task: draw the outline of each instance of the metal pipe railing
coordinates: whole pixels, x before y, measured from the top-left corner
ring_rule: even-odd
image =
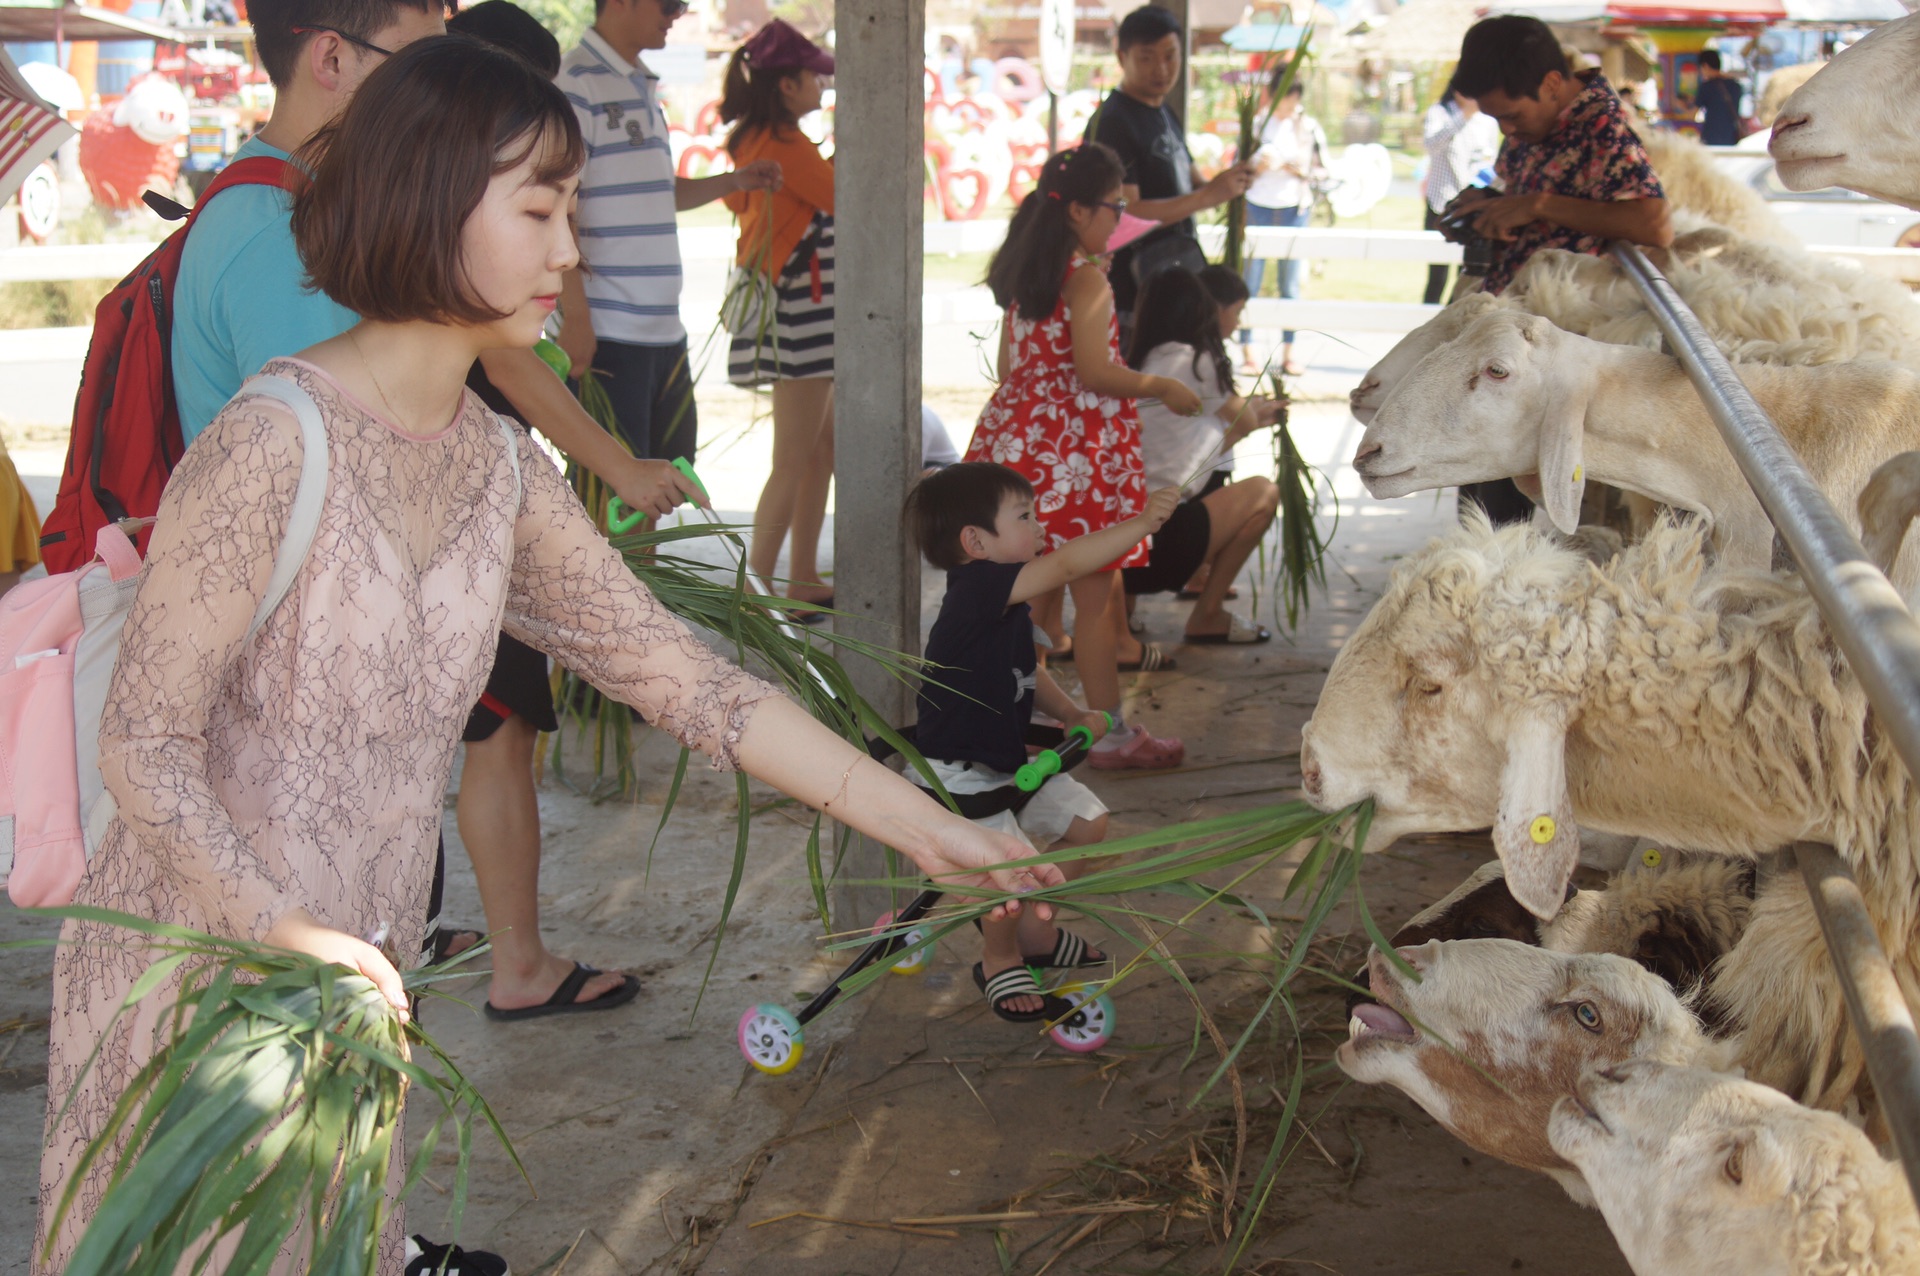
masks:
[[[1884,574],[1868,559],[1865,550],[1672,285],[1637,246],[1616,241],[1610,250],[1639,292],[1699,394],[1747,481],[1794,559],[1811,596],[1859,681],[1881,729],[1885,730],[1913,776],[1920,777],[1920,626]],[[1870,1076],[1916,1199],[1920,1203],[1920,1039],[1850,869],[1831,848],[1802,845],[1795,852],[1865,1055]]]

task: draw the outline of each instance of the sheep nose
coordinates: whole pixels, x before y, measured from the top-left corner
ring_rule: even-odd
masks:
[[[1377,389],[1380,383],[1378,379],[1368,378],[1351,391],[1349,397],[1350,404],[1356,404]]]
[[[1362,467],[1366,462],[1379,455],[1383,450],[1383,444],[1376,442],[1363,443],[1355,455],[1353,464],[1357,468]]]
[[[1773,124],[1771,136],[1777,138],[1783,133],[1806,125],[1810,120],[1810,115],[1801,115],[1790,118],[1786,117],[1777,118]]]
[[[1427,945],[1395,947],[1396,954],[1417,972],[1424,973],[1429,966]]]
[[[1606,1066],[1596,1070],[1596,1074],[1601,1078],[1611,1083],[1618,1084],[1624,1083],[1627,1079],[1626,1072],[1626,1065],[1624,1062]]]
[[[1303,738],[1301,751],[1302,787],[1309,798],[1316,801],[1321,800],[1324,783],[1324,776],[1321,768],[1313,754],[1311,743],[1303,734]]]

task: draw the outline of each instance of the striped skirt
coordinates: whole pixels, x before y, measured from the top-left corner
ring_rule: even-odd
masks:
[[[797,248],[776,282],[774,314],[760,332],[732,338],[729,352],[728,380],[735,385],[754,387],[780,381],[833,376],[834,368],[834,229],[831,215],[816,211],[813,228]]]

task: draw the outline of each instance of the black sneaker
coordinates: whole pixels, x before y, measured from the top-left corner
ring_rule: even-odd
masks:
[[[418,1234],[408,1237],[405,1252],[404,1276],[511,1276],[509,1265],[501,1256],[487,1252],[465,1250],[458,1246],[433,1244]]]

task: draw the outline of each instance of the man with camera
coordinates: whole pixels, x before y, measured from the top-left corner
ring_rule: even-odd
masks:
[[[1465,36],[1454,82],[1457,90],[1497,123],[1506,140],[1495,166],[1504,191],[1471,188],[1458,196],[1442,217],[1491,245],[1484,289],[1498,294],[1532,255],[1544,247],[1599,255],[1615,238],[1653,247],[1671,244],[1672,233],[1665,195],[1642,146],[1630,129],[1618,97],[1597,70],[1570,74],[1561,47],[1545,24],[1532,17],[1505,15],[1479,21]]]

